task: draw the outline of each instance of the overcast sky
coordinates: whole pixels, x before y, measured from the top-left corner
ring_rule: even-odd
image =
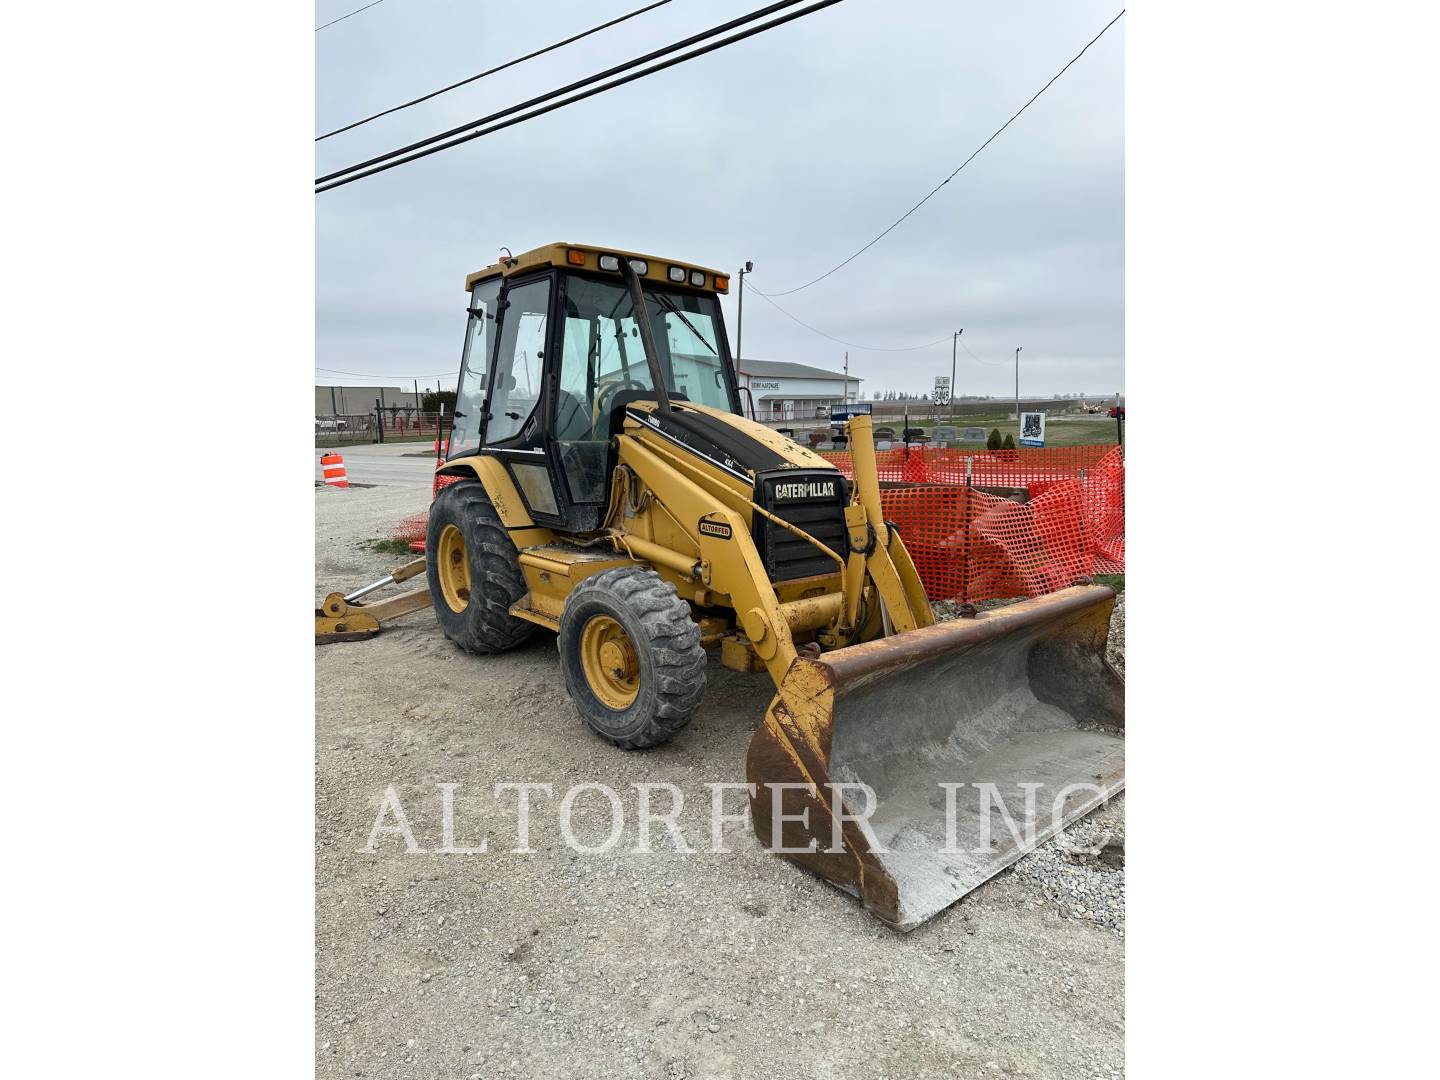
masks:
[[[972,4],[929,0],[849,0],[657,75],[406,166],[317,196],[317,383],[454,383],[464,326],[463,278],[507,247],[516,252],[557,241],[622,247],[735,271],[748,258],[756,265],[748,284],[767,293],[795,287],[832,267],[880,232],[962,162],[1121,9],[1116,0],[1010,0]],[[865,390],[929,391],[934,376],[951,371],[950,332],[964,327],[956,379],[960,393],[1011,394],[1013,349],[1021,345],[1021,392],[1110,394],[1123,389],[1123,18],[1018,120],[920,210],[853,263],[811,288],[776,300],[797,318],[850,343],[895,348],[946,339],[918,352],[847,351]],[[326,131],[640,7],[646,0],[532,0],[388,0],[317,34],[316,131]],[[541,58],[316,145],[323,173],[484,115],[759,7],[764,0],[677,0]],[[746,288],[744,355],[840,368],[847,349],[789,320]],[[360,0],[321,0],[316,26],[361,5]],[[725,304],[732,349],[737,335],[734,288]]]

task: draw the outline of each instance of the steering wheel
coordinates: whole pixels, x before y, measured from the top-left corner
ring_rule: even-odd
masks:
[[[627,389],[649,390],[651,388],[636,380],[628,378],[622,378],[612,382],[596,395],[595,413],[592,419],[592,424],[597,426],[603,423],[608,426],[611,407],[611,402],[616,394]]]

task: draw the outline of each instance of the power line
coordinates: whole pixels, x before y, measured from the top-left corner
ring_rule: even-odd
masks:
[[[315,33],[328,27],[332,26],[381,3],[384,0],[373,0],[373,2],[368,4],[349,13],[315,28]]]
[[[923,205],[972,161],[1032,104],[1100,39],[1125,13],[1123,8],[1104,28],[1073,57],[1013,115],[983,143],[956,169],[899,218],[873,239],[840,263],[811,281],[791,289],[772,294],[778,296],[785,296],[805,289],[823,280],[848,264],[877,243]]]
[[[1009,366],[1011,361],[1007,359],[998,361],[990,360],[985,360],[975,355],[962,340],[960,343],[962,349],[969,355],[971,359],[983,365],[990,366]]]
[[[549,52],[671,2],[671,0],[656,0],[656,1],[567,38],[441,88],[316,137],[316,143],[337,134],[349,131],[379,118],[395,113]]]
[[[560,97],[569,92],[589,87],[601,80],[637,67],[645,63],[783,8],[792,6],[801,0],[780,0],[778,2],[621,64],[489,115],[317,178],[316,184],[326,184],[341,177],[410,154],[400,164],[426,155],[412,153],[484,125]],[[541,109],[509,122],[513,124],[633,80],[663,68],[658,66]],[[435,152],[471,138],[477,137],[510,124],[496,124],[490,128],[474,132],[426,152]],[[374,169],[368,175],[384,170]]]
[[[799,0],[781,0],[775,3],[648,54],[491,115],[316,179],[317,193],[342,186],[525,121],[686,62],[841,2],[837,0],[824,0],[757,26],[750,27],[730,37],[709,44],[598,86],[592,84],[612,75],[632,69],[643,63],[794,4]],[[571,97],[556,101],[551,99],[580,88],[587,88]],[[550,102],[521,116],[511,115],[543,102]],[[489,122],[509,116],[497,123]]]
[[[751,286],[751,290],[788,318],[805,328],[827,339],[862,351],[899,352],[917,351],[933,347],[943,342],[951,340],[949,335],[926,344],[902,347],[882,347],[860,344],[837,338],[804,322],[777,304],[767,295]]]
[[[337,374],[368,378],[403,379],[413,380],[418,379],[445,378],[459,373],[450,371],[426,375],[410,373],[401,374],[363,373],[326,368],[317,366],[314,370],[318,372],[324,372],[328,374]]]

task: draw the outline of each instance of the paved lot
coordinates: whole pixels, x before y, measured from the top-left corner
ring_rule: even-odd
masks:
[[[342,455],[348,479],[353,483],[392,487],[413,487],[422,489],[428,493],[435,466],[435,459],[428,451],[429,444],[413,443],[361,444],[337,448],[333,451]],[[332,451],[317,449],[315,453],[315,480],[320,481],[323,475],[319,462],[321,455]],[[417,509],[424,510],[423,501]]]
[[[633,783],[672,782],[686,797],[680,825],[699,848],[708,846],[708,782],[743,781],[745,748],[772,692],[764,676],[740,676],[711,661],[706,701],[695,721],[669,745],[647,753],[624,753],[599,742],[583,727],[564,693],[551,634],[502,657],[469,657],[445,641],[428,610],[405,617],[375,640],[316,648],[317,1071],[320,1077],[852,1078],[983,1077],[1081,1078],[1123,1076],[1123,939],[1084,915],[1021,863],[910,935],[899,936],[868,916],[853,899],[760,848],[745,825],[727,830],[728,854],[629,854],[635,840]],[[400,518],[425,509],[428,472],[413,483],[347,491],[316,489],[317,595],[379,577],[395,559],[364,547]],[[553,802],[538,797],[529,854],[515,854],[514,796],[491,797],[499,781],[550,782],[558,797],[572,784],[601,780],[621,792],[627,815],[622,845],[608,855],[578,855],[559,836]],[[393,834],[364,852],[384,791],[393,785],[423,852],[411,854]],[[455,846],[490,842],[486,854],[440,854],[442,783],[455,783]],[[594,796],[576,814],[581,839],[594,843],[605,833],[610,808]],[[1061,867],[1063,873],[1085,874],[1123,889],[1123,869]],[[1096,816],[1123,830],[1121,799]],[[377,473],[424,465],[372,457]]]

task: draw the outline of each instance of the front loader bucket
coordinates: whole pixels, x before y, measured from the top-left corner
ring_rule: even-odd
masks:
[[[1123,788],[1123,681],[1103,657],[1116,593],[1108,587],[1089,585],[793,662],[750,746],[747,761],[755,831],[767,847],[861,898],[871,912],[898,930],[909,930],[933,916]]]

